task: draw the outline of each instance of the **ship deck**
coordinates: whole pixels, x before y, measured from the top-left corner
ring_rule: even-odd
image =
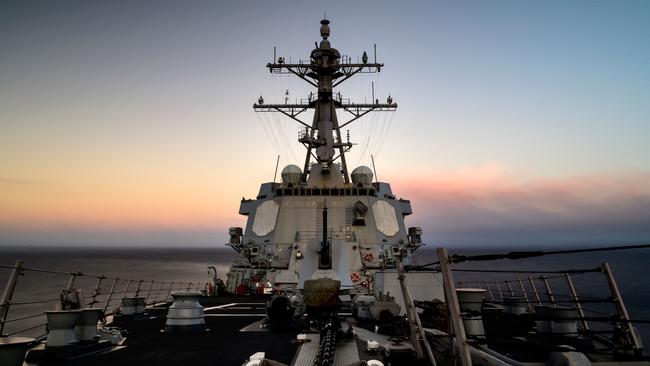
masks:
[[[123,319],[115,318],[109,326],[116,326],[126,331],[125,347],[115,348],[111,351],[71,361],[66,359],[65,365],[89,365],[97,366],[120,365],[221,365],[241,365],[248,357],[257,352],[266,352],[266,357],[286,364],[290,364],[298,346],[295,341],[297,332],[291,329],[270,331],[260,327],[260,322],[265,316],[265,303],[270,298],[264,295],[228,296],[201,299],[208,330],[194,333],[164,333],[166,306],[147,308],[147,316],[136,319]]]

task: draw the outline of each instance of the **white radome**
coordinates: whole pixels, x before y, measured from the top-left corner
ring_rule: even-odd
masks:
[[[283,168],[281,175],[283,183],[287,184],[291,184],[295,185],[300,183],[302,174],[301,170],[298,166],[291,164]]]
[[[369,185],[372,183],[373,175],[372,171],[369,167],[365,166],[359,166],[353,170],[351,174],[352,182],[356,185]]]

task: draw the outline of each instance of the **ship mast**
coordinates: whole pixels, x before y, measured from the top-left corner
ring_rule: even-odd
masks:
[[[308,98],[292,105],[285,99],[285,104],[265,104],[262,96],[253,107],[256,112],[279,112],[298,122],[305,127],[298,138],[307,150],[303,172],[302,181],[306,180],[310,170],[310,164],[312,157],[319,164],[321,173],[329,175],[331,164],[339,158],[341,165],[341,173],[346,184],[350,181],[345,155],[353,146],[348,137],[343,141],[341,132],[342,128],[372,111],[396,111],[397,105],[389,95],[385,104],[374,98],[373,103],[352,103],[343,99],[340,93],[334,95],[333,89],[356,74],[380,72],[384,65],[376,62],[369,63],[366,51],[362,57],[362,63],[352,63],[348,57],[341,60],[341,55],[337,49],[332,48],[329,39],[330,33],[329,20],[323,19],[320,26],[321,41],[311,53],[309,62],[285,63],[284,57],[274,58],[273,62],[266,64],[270,72],[278,74],[292,74],[317,88],[317,94],[310,93]],[[297,116],[309,109],[315,109],[311,125],[305,122]],[[336,109],[342,109],[352,115],[351,119],[339,124]]]

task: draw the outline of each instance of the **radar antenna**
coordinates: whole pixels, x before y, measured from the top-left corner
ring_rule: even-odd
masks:
[[[341,129],[372,111],[396,111],[397,105],[389,95],[386,103],[379,103],[379,100],[374,98],[374,84],[372,103],[352,103],[341,96],[340,92],[334,96],[332,89],[359,73],[378,73],[384,65],[376,62],[376,46],[374,47],[375,61],[369,64],[367,55],[364,50],[361,63],[353,63],[348,56],[341,60],[341,55],[337,49],[332,48],[329,39],[330,33],[329,20],[323,19],[320,23],[321,41],[311,53],[309,61],[300,61],[296,63],[285,63],[285,58],[276,56],[275,47],[273,62],[266,65],[270,72],[276,74],[292,74],[317,88],[317,96],[310,94],[307,98],[295,103],[289,103],[288,92],[286,92],[284,104],[265,104],[262,96],[253,107],[256,112],[279,112],[296,121],[306,128],[299,134],[299,140],[307,150],[302,180],[305,181],[309,172],[312,157],[321,167],[321,172],[329,172],[331,164],[339,158],[341,165],[341,170],[345,183],[349,183],[350,179],[345,156],[354,144],[348,140],[344,142],[341,135]],[[298,116],[309,109],[315,109],[312,124],[302,121]],[[339,125],[336,109],[342,109],[352,115],[350,119]]]

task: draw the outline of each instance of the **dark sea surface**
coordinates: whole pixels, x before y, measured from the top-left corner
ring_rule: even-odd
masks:
[[[62,274],[28,271],[19,278],[13,302],[23,304],[11,306],[8,320],[29,316],[53,309],[60,290],[66,287],[70,277],[67,273],[79,272],[89,275],[104,275],[110,278],[102,280],[101,295],[97,297],[98,306],[104,306],[111,286],[115,278],[119,277],[109,309],[117,305],[125,290],[132,295],[140,284],[140,296],[148,296],[149,300],[165,298],[170,288],[186,289],[191,281],[192,288],[203,288],[208,279],[207,267],[211,265],[216,267],[219,276],[223,280],[235,253],[228,248],[208,249],[187,248],[183,249],[148,248],[14,248],[0,247],[0,265],[12,266],[17,259],[23,259],[27,268],[52,270],[66,273]],[[545,271],[559,271],[569,269],[597,269],[604,261],[610,264],[631,318],[635,320],[650,320],[650,283],[647,278],[650,265],[650,249],[638,250],[613,251],[537,257],[527,259],[478,262],[467,262],[453,265],[454,269]],[[526,273],[488,273],[454,272],[455,280],[474,287],[479,283],[484,286],[486,282],[509,280],[516,295],[521,296],[521,288],[518,279],[522,279],[527,295],[532,302],[535,298]],[[572,275],[579,298],[595,300],[611,296],[605,275],[598,272]],[[37,328],[26,332],[34,337],[44,333],[44,327],[37,327],[46,320],[42,315],[32,318],[8,323],[3,333],[7,334],[32,326]],[[569,304],[570,298],[565,278],[552,274],[545,275],[553,278],[548,280],[557,301]],[[75,287],[82,289],[87,303],[97,283],[97,278],[83,276],[76,279]],[[587,316],[600,316],[614,312],[612,305],[594,302],[584,305],[589,311]],[[424,249],[416,252],[419,264],[436,261],[435,250]],[[504,253],[509,250],[460,250],[450,249],[450,254],[470,254]],[[650,340],[650,324],[636,324],[644,340]],[[4,289],[11,270],[0,268],[0,289]],[[535,279],[536,287],[540,296],[545,299],[543,282]],[[507,295],[507,285],[501,283],[501,291]],[[495,294],[500,290],[492,283],[491,290]],[[533,278],[537,278],[542,274],[534,273]]]

